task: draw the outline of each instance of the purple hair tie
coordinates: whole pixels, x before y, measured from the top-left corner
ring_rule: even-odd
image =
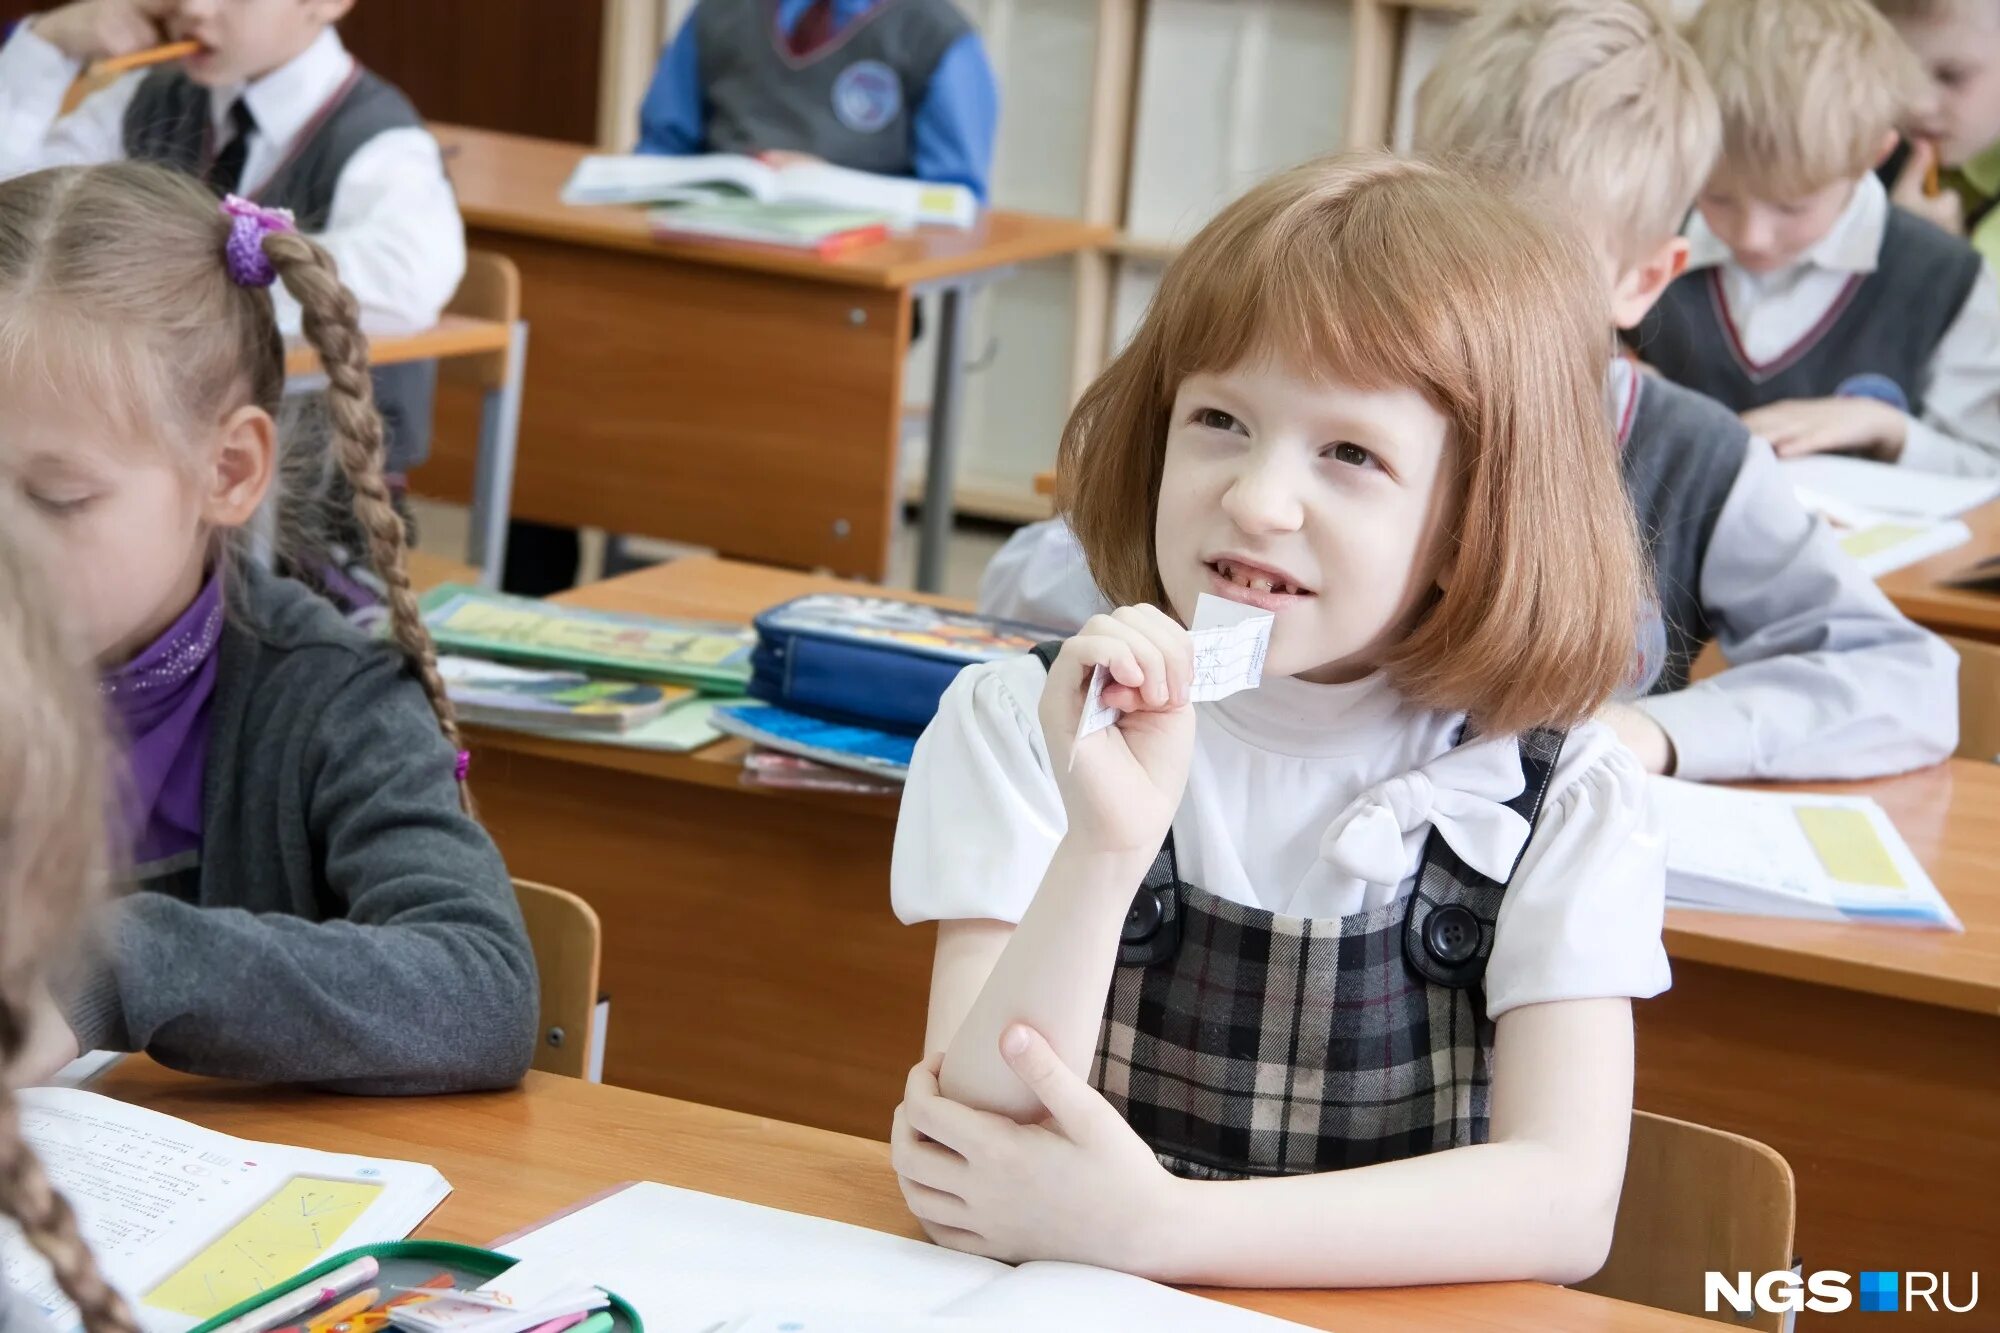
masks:
[[[454,772],[456,780],[460,783],[464,783],[468,776],[471,759],[471,753],[467,750],[462,750],[457,753]]]
[[[263,238],[269,234],[296,231],[294,215],[290,210],[266,208],[235,195],[228,195],[220,206],[222,214],[231,219],[230,233],[225,246],[225,262],[232,280],[241,287],[268,287],[277,279],[277,272],[263,249]]]

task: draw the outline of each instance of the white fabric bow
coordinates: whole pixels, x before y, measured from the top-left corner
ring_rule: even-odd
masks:
[[[1320,857],[1343,883],[1328,887],[1355,893],[1370,885],[1394,890],[1408,874],[1411,853],[1404,839],[1432,825],[1468,867],[1492,879],[1505,880],[1531,832],[1527,821],[1502,803],[1519,795],[1526,786],[1515,737],[1502,736],[1454,748],[1425,766],[1366,789],[1329,825],[1320,842]]]

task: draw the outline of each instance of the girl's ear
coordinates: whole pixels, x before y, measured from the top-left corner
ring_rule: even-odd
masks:
[[[245,405],[222,421],[220,443],[204,495],[204,520],[215,526],[229,528],[243,527],[250,522],[270,489],[276,465],[276,426],[270,415],[261,408]]]

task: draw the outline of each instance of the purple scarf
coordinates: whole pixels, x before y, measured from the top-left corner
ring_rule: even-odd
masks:
[[[222,580],[219,565],[189,607],[150,647],[100,680],[100,693],[108,702],[127,746],[124,800],[127,827],[132,831],[134,864],[140,866],[201,848],[204,779],[209,743],[211,705],[217,676],[217,650],[223,622]]]

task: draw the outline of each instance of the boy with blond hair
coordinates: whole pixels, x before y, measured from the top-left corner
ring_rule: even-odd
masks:
[[[1721,405],[1607,357],[1607,407],[1617,431],[1624,481],[1653,561],[1658,608],[1641,633],[1638,701],[1613,708],[1609,719],[1649,768],[1695,779],[1863,777],[1935,763],[1956,744],[1955,657],[1940,640],[1905,620],[1819,523],[1803,511],[1766,445]],[[1618,326],[1635,326],[1685,265],[1689,246],[1677,229],[1717,155],[1721,135],[1715,103],[1691,51],[1653,0],[1503,0],[1484,6],[1457,32],[1419,93],[1417,139],[1421,148],[1516,181],[1580,224],[1594,241]],[[1074,627],[1098,598],[1066,527],[1054,522],[1023,530],[987,571],[980,604],[988,611]],[[1690,685],[1691,661],[1713,639],[1731,668]]]
[[[1924,66],[1933,83],[1931,106],[1909,126],[1917,135],[1908,164],[1893,183],[1892,202],[1930,220],[1955,235],[1967,236],[1990,266],[2000,266],[2000,144],[2000,5],[1990,0],[1875,0],[1876,8],[1887,17]],[[1923,184],[1930,171],[1941,166],[1945,189],[1931,197]]]
[[[1675,282],[1638,333],[1637,348],[1662,373],[1739,411],[1782,457],[1841,450],[1932,472],[2000,476],[2000,287],[1969,244],[1892,205],[1873,168],[1893,149],[1897,126],[1919,115],[1931,98],[1924,72],[1888,22],[1864,0],[1708,0],[1690,25],[1689,38],[1715,90],[1724,126],[1722,159],[1697,199],[1698,215],[1689,222],[1690,272]]]

